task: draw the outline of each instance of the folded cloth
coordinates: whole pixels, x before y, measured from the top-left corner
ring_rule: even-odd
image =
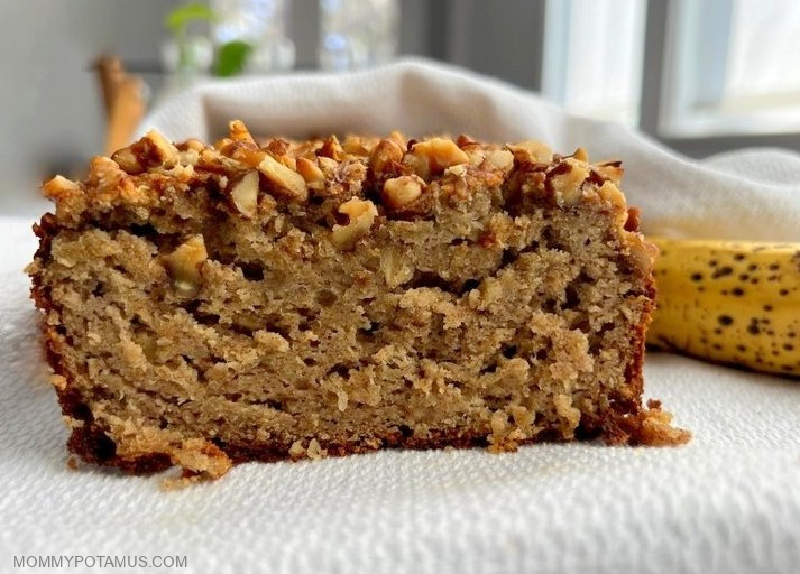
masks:
[[[185,568],[153,569],[166,572],[263,572],[578,573],[795,573],[800,560],[800,386],[797,382],[723,368],[667,354],[648,354],[645,367],[646,393],[659,398],[695,436],[688,446],[677,448],[630,448],[575,444],[525,446],[513,454],[492,455],[482,450],[378,453],[316,462],[249,464],[235,468],[220,481],[170,493],[159,490],[162,477],[138,478],[88,467],[68,471],[64,446],[66,435],[52,389],[47,384],[26,277],[20,272],[36,247],[29,220],[0,218],[0,358],[0,517],[0,571],[11,571],[17,560],[60,559],[64,572],[97,572],[111,558],[125,572],[186,559]],[[229,117],[243,117],[257,132],[301,136],[332,131],[385,133],[398,127],[412,134],[446,131],[499,140],[540,138],[565,151],[584,144],[595,157],[623,157],[628,168],[627,193],[646,210],[650,230],[683,234],[796,239],[797,204],[790,191],[800,167],[796,156],[768,151],[726,155],[700,165],[675,156],[624,127],[573,118],[530,95],[489,80],[429,64],[407,63],[342,77],[307,75],[200,87],[165,104],[147,121],[175,138],[222,135]],[[746,208],[757,210],[758,226],[750,222]]]
[[[773,149],[747,150],[698,161],[682,157],[625,125],[576,117],[530,93],[451,67],[420,61],[405,61],[386,67],[345,75],[300,74],[286,77],[204,84],[166,101],[143,124],[143,128],[155,127],[173,139],[222,137],[231,119],[243,119],[255,134],[304,138],[314,135],[357,133],[384,135],[396,128],[414,137],[445,132],[501,142],[538,138],[562,153],[571,153],[576,147],[585,147],[593,159],[620,158],[625,163],[624,191],[630,204],[642,208],[644,232],[675,237],[800,241],[800,154]]]

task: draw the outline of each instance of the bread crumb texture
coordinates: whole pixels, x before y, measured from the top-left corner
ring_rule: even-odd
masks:
[[[652,248],[638,232],[617,186],[623,170],[618,161],[590,165],[583,150],[562,157],[536,141],[494,146],[465,137],[410,140],[395,131],[386,138],[346,137],[298,141],[276,138],[258,141],[236,120],[228,136],[209,147],[194,139],[175,145],[154,131],[108,158],[94,158],[83,182],[54,177],[43,188],[56,207],[34,227],[41,245],[29,268],[53,374],[52,380],[71,431],[68,448],[88,462],[115,465],[132,472],[151,472],[179,464],[184,474],[174,485],[222,476],[236,461],[322,458],[389,447],[427,448],[483,445],[494,451],[511,451],[524,442],[602,438],[612,443],[675,444],[689,440],[686,432],[673,428],[659,404],[641,407],[644,332],[653,308]]]

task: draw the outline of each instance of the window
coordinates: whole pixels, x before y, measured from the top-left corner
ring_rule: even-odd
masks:
[[[631,0],[550,0],[546,6],[542,91],[546,96],[562,104],[573,112],[602,119],[617,120],[633,125],[638,124],[644,28],[645,3]]]
[[[730,134],[797,131],[800,126],[800,68],[795,64],[796,54],[800,53],[800,2],[788,0],[682,0],[672,3],[671,26],[675,33],[666,49],[674,55],[666,76],[670,78],[660,127],[664,133],[673,135]]]
[[[800,68],[794,61],[800,49],[800,1],[791,0],[545,0],[546,16],[543,28],[543,64],[541,88],[544,95],[564,105],[568,110],[586,116],[621,121],[638,127],[677,150],[692,155],[705,155],[721,150],[750,145],[800,146]]]
[[[324,69],[333,71],[355,69],[370,65],[385,63],[393,59],[396,53],[397,44],[398,0],[321,0],[321,25],[320,66]]]
[[[248,71],[255,73],[269,73],[290,71],[295,66],[295,44],[289,37],[290,5],[289,0],[211,0],[211,5],[217,15],[217,19],[212,27],[212,32],[215,42],[219,45],[236,40],[243,40],[254,46],[248,65]]]

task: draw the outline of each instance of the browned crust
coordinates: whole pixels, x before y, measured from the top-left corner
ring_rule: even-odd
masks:
[[[407,436],[399,432],[380,437],[367,437],[358,442],[319,441],[320,447],[325,450],[328,456],[343,456],[366,453],[384,449],[428,450],[449,447],[458,449],[490,446],[489,432],[466,429],[432,430],[427,437]],[[582,441],[600,439],[607,444],[618,445],[664,445],[685,443],[689,435],[684,431],[679,435],[664,433],[656,435],[648,433],[645,426],[652,410],[638,408],[634,412],[626,411],[618,405],[594,421],[584,420],[576,432],[576,440]],[[84,425],[73,429],[67,444],[69,451],[79,456],[88,463],[117,467],[125,473],[142,474],[164,471],[174,465],[171,458],[164,453],[153,453],[131,458],[117,456],[115,444],[104,429],[94,424],[89,414]],[[220,450],[235,464],[255,461],[270,462],[299,459],[290,453],[291,443],[276,442],[268,444],[228,444],[220,446]],[[535,436],[516,441],[516,445],[575,441],[563,438],[557,429],[544,429]],[[89,412],[85,405],[64,394],[60,394],[61,403],[66,413],[82,415]],[[656,406],[657,413],[661,413],[660,404]]]
[[[621,403],[594,421],[583,420],[576,433],[576,441],[599,439],[610,445],[672,445],[685,443],[689,437],[688,432],[669,426],[669,417],[660,408],[659,402],[646,409],[638,408],[633,412],[623,410]],[[399,431],[382,437],[370,437],[358,442],[319,441],[320,447],[326,451],[328,456],[343,456],[366,453],[384,449],[430,450],[449,447],[458,449],[489,446],[488,433],[471,430],[450,429],[431,431],[427,437],[407,436]],[[117,456],[116,446],[105,430],[91,422],[90,414],[84,425],[73,429],[67,444],[69,451],[79,456],[88,463],[117,467],[124,472],[136,474],[159,472],[169,468],[174,464],[168,455],[161,453],[142,455],[133,459]],[[277,442],[269,444],[228,444],[219,447],[234,464],[256,461],[269,463],[284,460],[298,460],[290,452],[291,443]],[[518,445],[552,442],[574,442],[563,438],[557,429],[545,429],[534,436],[517,441]],[[73,415],[86,413],[88,409],[81,403],[74,403],[72,397],[60,395],[62,407]],[[654,413],[657,418],[667,416],[666,423],[655,431],[647,426]]]

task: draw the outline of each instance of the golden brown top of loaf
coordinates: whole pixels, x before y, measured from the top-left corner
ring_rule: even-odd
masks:
[[[93,157],[88,176],[80,183],[58,176],[44,184],[44,194],[56,203],[56,219],[61,226],[74,227],[87,220],[98,220],[119,206],[137,213],[145,220],[151,210],[163,210],[179,198],[189,196],[197,187],[213,188],[221,209],[227,209],[243,218],[256,218],[278,209],[296,216],[324,207],[344,228],[355,222],[368,229],[377,217],[401,219],[424,217],[469,203],[464,201],[478,190],[499,189],[498,200],[505,208],[528,201],[545,202],[564,208],[587,204],[610,204],[616,212],[625,213],[625,201],[617,186],[623,170],[619,161],[589,164],[583,148],[568,156],[555,155],[548,147],[534,140],[505,145],[482,143],[463,135],[457,138],[433,137],[414,141],[395,131],[385,138],[349,136],[340,141],[337,137],[299,141],[277,138],[256,141],[242,121],[232,121],[229,136],[209,146],[193,138],[175,145],[155,130],[109,157]]]

